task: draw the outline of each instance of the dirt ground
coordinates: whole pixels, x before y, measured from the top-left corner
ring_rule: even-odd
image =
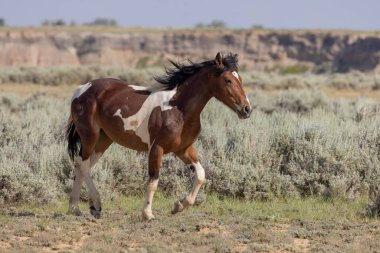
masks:
[[[103,218],[96,220],[90,215],[84,202],[82,208],[85,215],[78,217],[65,214],[66,203],[48,206],[22,207],[7,207],[0,210],[0,252],[162,252],[380,252],[380,219],[355,218],[349,219],[343,212],[339,215],[339,206],[333,209],[332,213],[320,216],[310,217],[301,212],[311,212],[291,204],[280,208],[270,207],[266,210],[251,211],[253,206],[260,205],[264,206],[273,204],[246,202],[227,203],[223,205],[224,200],[217,202],[207,202],[174,216],[169,213],[171,200],[157,198],[155,212],[156,220],[145,222],[140,221],[140,198],[129,198],[104,205]],[[330,212],[324,207],[322,212]]]

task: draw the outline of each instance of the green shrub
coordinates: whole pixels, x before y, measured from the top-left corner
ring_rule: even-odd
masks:
[[[378,111],[378,104],[369,100],[352,100],[331,101],[321,92],[292,90],[273,95],[266,95],[258,93],[250,97],[255,109],[250,119],[238,120],[236,115],[216,101],[210,101],[202,115],[203,130],[196,145],[201,163],[205,167],[207,180],[203,190],[207,193],[213,192],[223,196],[233,196],[241,198],[266,200],[275,197],[286,197],[321,196],[327,198],[355,198],[359,196],[373,194],[380,182],[380,117]],[[12,94],[2,94],[0,98],[0,204],[30,201],[42,203],[54,201],[70,192],[72,184],[72,165],[67,155],[63,129],[68,116],[69,99],[62,101],[39,93],[26,99],[22,99]],[[126,149],[113,144],[92,171],[95,182],[103,198],[111,198],[120,194],[127,195],[141,194],[145,192],[147,176],[147,155]],[[183,196],[191,187],[193,173],[186,169],[180,161],[172,155],[167,155],[163,162],[158,190],[168,195]],[[85,189],[82,195],[86,199]]]
[[[64,66],[47,68],[31,66],[24,66],[22,67],[12,67],[0,68],[0,83],[31,83],[45,85],[51,85],[56,86],[64,84],[82,84],[95,79],[108,77],[115,78],[127,81],[133,84],[143,84],[147,82],[152,82],[152,76],[156,73],[156,69],[152,68],[148,69],[130,69],[104,68],[95,66],[87,67],[81,66],[77,67],[71,66]]]
[[[371,217],[380,217],[380,192],[379,194],[372,204],[367,207],[367,215]]]
[[[297,64],[296,65],[288,66],[281,69],[280,72],[282,74],[299,74],[304,73],[310,70],[309,66]]]
[[[132,84],[149,84],[153,82],[152,76],[158,75],[164,73],[162,66],[169,63],[160,59],[150,59],[145,56],[140,57],[132,68],[122,68],[91,66],[66,66],[44,67],[29,66],[13,67],[6,67],[0,68],[0,84],[5,83],[31,83],[57,86],[63,84],[82,84],[94,79],[105,77],[115,78],[128,81]],[[348,89],[360,90],[365,89],[377,90],[379,85],[378,82],[378,75],[359,72],[352,72],[345,74],[323,74],[317,75],[309,72],[301,73],[289,73],[285,75],[275,72],[248,72],[244,70],[244,66],[241,67],[240,74],[244,83],[248,86],[256,88],[273,90],[274,89],[286,90],[293,89],[317,89],[321,88]]]

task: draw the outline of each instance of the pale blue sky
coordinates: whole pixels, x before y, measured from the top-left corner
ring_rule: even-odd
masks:
[[[131,1],[121,0],[0,0],[0,17],[5,18],[8,25],[19,26],[40,25],[43,20],[61,18],[67,21],[75,20],[78,24],[91,21],[98,17],[113,18],[122,26],[163,27],[171,27],[175,28],[192,27],[197,23],[209,23],[213,20],[222,20],[231,28],[248,28],[254,25],[262,25],[268,28],[274,28],[297,29],[301,28],[320,29],[343,29],[380,30],[380,0],[272,0],[191,0],[187,1],[181,0],[135,0]]]

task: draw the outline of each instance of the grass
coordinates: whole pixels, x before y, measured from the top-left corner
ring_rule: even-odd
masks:
[[[363,197],[354,201],[338,200],[325,200],[318,198],[309,197],[304,199],[276,199],[269,201],[243,201],[240,199],[221,199],[214,195],[213,195],[207,199],[207,206],[210,207],[209,211],[215,215],[233,215],[238,214],[244,217],[255,217],[259,219],[278,221],[293,221],[298,219],[313,220],[331,220],[344,221],[351,220],[351,221],[364,219],[362,214],[363,208],[368,204],[368,199]]]
[[[83,217],[66,216],[67,199],[62,199],[54,205],[50,204],[42,206],[26,204],[2,208],[0,215],[2,230],[0,234],[0,248],[6,252],[19,251],[37,252],[42,251],[81,251],[102,252],[147,251],[164,252],[171,251],[194,252],[229,252],[272,251],[280,250],[294,252],[305,250],[336,252],[354,247],[360,250],[374,250],[380,246],[376,237],[380,235],[379,221],[364,218],[357,211],[364,205],[365,199],[353,202],[329,201],[311,198],[303,199],[276,200],[272,202],[251,201],[229,198],[220,199],[217,195],[210,195],[202,205],[193,207],[175,216],[171,215],[169,211],[174,199],[158,193],[153,204],[157,219],[150,222],[140,222],[142,196],[121,197],[111,200],[106,200],[104,204],[104,215],[102,219],[96,220],[90,217],[85,202],[81,205],[85,213]]]
[[[241,199],[228,197],[221,197],[215,194],[207,195],[207,200],[203,203],[191,208],[193,212],[205,212],[216,217],[227,217],[233,215],[238,215],[243,218],[253,217],[260,219],[278,221],[293,221],[298,219],[315,221],[322,220],[351,221],[359,221],[368,220],[362,212],[369,200],[364,197],[352,201],[340,200],[327,200],[311,197],[300,199],[291,198],[286,200],[282,199],[276,199],[269,201],[246,201]],[[52,204],[39,205],[35,203],[31,204],[24,203],[13,205],[8,205],[3,208],[3,212],[7,210],[28,210],[36,215],[50,213],[61,215],[66,214],[68,203],[68,198],[63,198]],[[113,199],[106,199],[103,204],[103,208],[106,213],[116,210],[125,210],[126,213],[133,213],[138,216],[140,213],[144,196],[139,196],[119,196]],[[176,199],[170,196],[157,192],[154,199],[154,209],[166,216],[170,211],[173,204]],[[88,213],[88,206],[86,202],[81,202],[80,207],[85,213]]]
[[[298,65],[294,65],[282,68],[280,71],[281,74],[301,74],[309,71],[311,69],[307,66],[305,65],[296,64]]]

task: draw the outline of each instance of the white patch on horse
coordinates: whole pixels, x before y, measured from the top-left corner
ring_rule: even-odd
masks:
[[[127,85],[130,87],[134,89],[135,90],[147,90],[147,88],[142,86],[131,85]]]
[[[162,111],[168,110],[172,108],[169,104],[169,102],[176,92],[176,89],[168,91],[163,91],[155,92],[148,96],[148,97],[143,104],[140,109],[137,113],[124,119],[121,113],[121,109],[118,109],[113,115],[121,118],[123,122],[125,131],[131,130],[135,132],[136,135],[140,137],[141,141],[149,145],[150,147],[148,127],[148,122],[153,109],[159,106]]]
[[[152,212],[152,203],[154,194],[157,189],[158,183],[158,179],[153,179],[152,181],[148,183],[148,185],[144,203],[143,210],[143,218],[149,220],[155,217],[153,215]]]
[[[180,206],[178,211],[181,211],[189,206],[194,204],[199,191],[202,185],[205,181],[205,173],[204,169],[200,163],[198,162],[200,161],[190,164],[194,167],[195,177],[193,182],[193,186],[191,192],[181,201],[180,202],[181,206]]]
[[[246,100],[249,106],[251,107],[251,104],[246,94]]]
[[[232,74],[232,75],[236,77],[239,81],[240,83],[240,80],[239,75],[237,71],[233,71]],[[250,102],[247,96],[246,95],[246,100],[249,105],[249,107],[250,105],[251,107]]]
[[[195,171],[197,180],[199,180],[202,184],[205,180],[205,173],[204,169],[200,163],[199,161],[195,163],[193,163],[191,164],[195,167]]]
[[[72,101],[77,98],[79,97],[93,85],[91,84],[93,83],[89,82],[88,83],[81,85],[76,89],[74,93],[71,101]]]
[[[233,70],[232,75],[235,77],[240,81],[239,75],[235,70],[234,72]]]

